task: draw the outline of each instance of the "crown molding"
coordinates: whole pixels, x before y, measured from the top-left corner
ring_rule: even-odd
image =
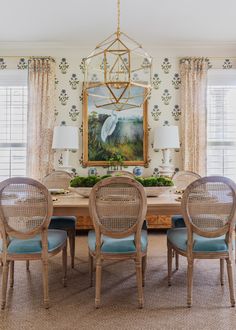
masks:
[[[75,51],[90,52],[95,46],[95,44],[86,43],[82,44],[78,42],[21,42],[18,41],[14,42],[0,42],[0,55],[4,55],[6,56],[17,51],[20,57],[20,52],[23,51],[29,52],[29,56],[36,51],[42,52],[49,51],[55,52],[60,51]],[[150,52],[161,53],[168,52],[195,51],[195,49],[197,53],[210,51],[210,53],[215,51],[219,53],[227,53],[227,51],[231,52],[236,54],[236,41],[230,42],[195,42],[191,41],[179,42],[157,42],[152,44],[143,42],[142,44],[144,49]]]

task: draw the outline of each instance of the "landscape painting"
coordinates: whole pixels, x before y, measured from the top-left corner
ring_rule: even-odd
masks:
[[[83,162],[85,166],[103,166],[110,165],[111,159],[121,159],[124,166],[125,165],[145,165],[147,162],[147,100],[141,108],[136,108],[120,111],[109,110],[101,108],[98,109],[93,103],[92,98],[84,93],[83,124]]]

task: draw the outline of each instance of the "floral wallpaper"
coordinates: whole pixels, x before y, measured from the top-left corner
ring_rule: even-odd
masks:
[[[159,125],[179,125],[181,117],[181,108],[179,102],[179,91],[181,84],[179,73],[179,59],[175,57],[171,58],[164,58],[154,57],[152,79],[153,89],[148,104],[148,125],[149,129],[148,166],[142,170],[144,175],[154,175],[158,174],[158,167],[162,161],[162,153],[153,151],[153,135],[155,127]],[[83,150],[82,133],[83,129],[82,120],[82,108],[83,104],[82,89],[84,65],[83,59],[73,57],[56,57],[57,69],[55,82],[56,94],[56,105],[54,110],[56,125],[60,125],[62,121],[68,125],[77,126],[80,132],[79,139],[79,151],[70,151],[70,163],[73,167],[73,173],[85,175],[88,173],[88,168],[84,168],[82,164]],[[0,57],[0,70],[16,68],[19,70],[27,70],[28,66],[28,59],[24,58]],[[207,60],[209,69],[214,68],[221,68],[227,70],[232,68],[236,68],[236,60],[228,58],[216,59],[208,58]],[[172,150],[171,155],[172,163],[176,169],[181,169],[181,150]],[[58,150],[55,154],[55,168],[63,164],[63,157]],[[99,174],[105,174],[108,169],[101,167],[97,168]],[[134,167],[129,167],[128,170],[132,171]]]

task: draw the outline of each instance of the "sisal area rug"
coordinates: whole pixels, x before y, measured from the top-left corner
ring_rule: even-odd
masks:
[[[133,261],[104,263],[102,281],[102,304],[100,309],[94,310],[94,288],[89,288],[87,254],[87,238],[85,234],[76,237],[76,265],[74,270],[70,270],[70,264],[68,259],[68,287],[64,289],[61,283],[61,255],[50,259],[49,274],[49,288],[51,303],[51,309],[45,310],[42,306],[42,285],[41,266],[40,262],[30,262],[30,272],[26,272],[25,262],[17,262],[15,268],[15,288],[8,290],[6,311],[0,311],[0,330],[30,330],[35,329],[47,330],[92,329],[111,330],[122,329],[126,330],[179,329],[236,329],[236,308],[230,308],[229,293],[226,274],[225,275],[225,286],[220,286],[219,261],[196,261],[194,271],[193,306],[190,310],[186,306],[186,260],[180,256],[180,270],[174,273],[171,287],[167,287],[167,267],[166,236],[164,232],[150,232],[149,237],[149,243],[148,262],[145,291],[145,305],[143,310],[138,310],[136,300],[137,296],[135,270]]]

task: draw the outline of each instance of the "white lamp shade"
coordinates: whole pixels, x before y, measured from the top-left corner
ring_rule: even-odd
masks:
[[[161,149],[165,149],[178,148],[180,147],[179,140],[179,136],[178,127],[176,126],[160,126],[156,128],[154,134],[154,150]]]
[[[54,127],[53,140],[52,145],[52,149],[74,149],[74,150],[79,148],[78,137],[78,128],[73,126],[68,126],[64,125],[62,126],[58,126]]]

